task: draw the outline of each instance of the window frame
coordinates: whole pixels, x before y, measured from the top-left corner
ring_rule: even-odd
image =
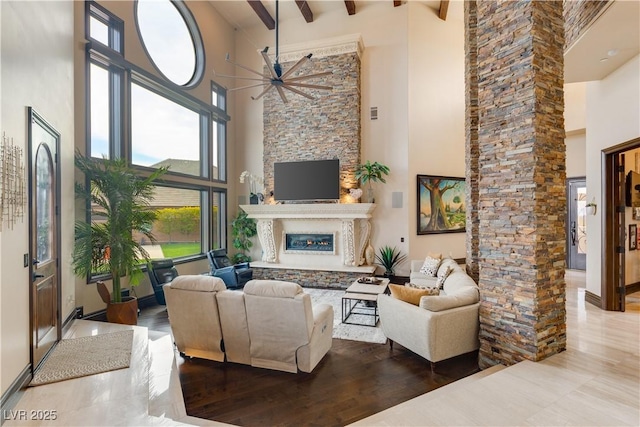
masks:
[[[227,197],[226,154],[227,150],[226,129],[230,118],[225,109],[204,102],[188,93],[184,87],[158,77],[137,65],[126,60],[123,54],[124,42],[123,21],[93,1],[88,1],[85,10],[85,26],[88,42],[86,46],[85,71],[86,133],[85,151],[93,156],[91,149],[91,74],[90,70],[92,63],[109,71],[109,157],[114,158],[124,157],[131,167],[139,171],[142,176],[148,176],[155,168],[132,164],[131,105],[131,84],[137,84],[177,104],[196,112],[199,116],[200,154],[200,176],[195,176],[177,172],[167,172],[159,181],[159,185],[201,191],[201,254],[173,259],[177,264],[206,258],[206,252],[211,248],[228,246],[227,225],[228,220]],[[109,40],[119,44],[120,51],[89,37],[89,17],[95,17],[109,26]],[[218,132],[218,177],[213,178],[212,128],[214,122],[221,126],[222,132]],[[203,209],[204,206],[212,206],[217,194],[220,201],[218,217],[214,218],[212,209]],[[220,87],[223,105],[226,105],[226,91],[215,82],[211,82],[212,87]],[[88,282],[103,279],[104,275],[90,277]],[[219,230],[219,237],[212,234],[215,229]]]

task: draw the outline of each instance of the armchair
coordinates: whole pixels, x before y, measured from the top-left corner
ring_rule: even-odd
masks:
[[[207,252],[207,256],[209,261],[211,270],[210,275],[212,276],[221,278],[227,287],[232,289],[237,288],[242,288],[247,282],[253,278],[253,272],[248,262],[233,265],[228,257],[226,249],[218,249]]]
[[[158,260],[153,260],[147,264],[147,270],[157,302],[161,305],[166,305],[166,301],[163,289],[163,285],[172,281],[179,275],[175,267],[172,259],[160,259]]]

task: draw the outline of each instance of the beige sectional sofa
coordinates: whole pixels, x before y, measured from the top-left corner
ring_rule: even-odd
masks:
[[[312,308],[310,296],[297,283],[271,280],[253,280],[248,282],[242,291],[227,290],[220,278],[208,276],[180,276],[164,286],[170,323],[178,350],[188,356],[200,357],[214,360],[248,364],[252,366],[291,372],[311,372],[332,346],[333,306],[321,303]],[[200,316],[207,322],[198,321]]]
[[[444,259],[438,269],[439,274],[448,267],[451,271],[445,280],[439,295],[420,297],[420,302],[418,306],[387,295],[382,295],[377,299],[382,329],[392,345],[394,341],[432,362],[432,369],[435,363],[449,358],[471,352],[479,348],[479,290],[476,284],[453,259]],[[419,272],[423,261],[412,261],[410,280],[415,285],[432,287],[436,285],[437,278],[428,276]]]

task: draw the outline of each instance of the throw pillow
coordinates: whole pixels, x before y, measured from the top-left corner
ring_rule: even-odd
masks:
[[[428,295],[432,296],[441,294],[440,293],[440,289],[436,287],[431,287],[419,285],[412,283],[405,283],[405,286],[410,288],[426,290],[428,291]]]
[[[448,266],[443,270],[438,272],[439,273],[437,277],[436,285],[438,289],[443,289],[443,286],[445,281],[452,271],[452,267]]]
[[[431,277],[435,277],[439,267],[441,260],[437,258],[434,258],[427,256],[420,270],[421,273]]]
[[[426,289],[422,289],[412,288],[406,286],[391,284],[389,286],[391,293],[392,297],[400,300],[417,306],[420,302],[421,297],[429,295],[430,290]]]
[[[439,253],[428,252],[427,255],[429,257],[442,260],[442,255],[443,254]]]

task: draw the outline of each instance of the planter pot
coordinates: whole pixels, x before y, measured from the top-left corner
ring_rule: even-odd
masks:
[[[250,195],[250,204],[253,205],[257,205],[259,202],[258,196],[254,194]]]
[[[595,206],[588,206],[587,205],[586,210],[587,215],[595,215],[597,210],[597,207]]]
[[[364,203],[375,203],[375,197],[373,189],[374,188],[368,187],[364,190],[363,196],[362,194],[361,201]]]
[[[107,321],[111,323],[116,323],[128,325],[137,325],[138,307],[137,298],[133,297],[123,297],[123,301],[120,303],[109,302],[106,309]]]

